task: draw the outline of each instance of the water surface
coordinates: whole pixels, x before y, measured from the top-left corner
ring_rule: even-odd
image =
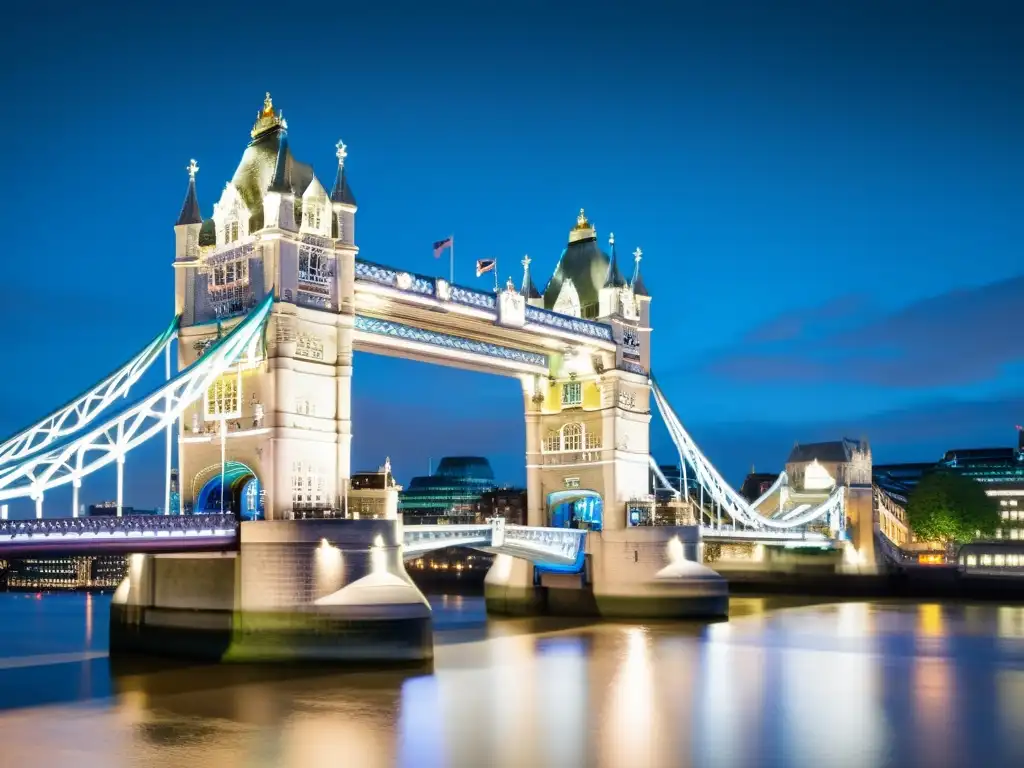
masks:
[[[372,766],[558,767],[585,766],[943,766],[1024,764],[1024,607],[860,602],[790,606],[759,599],[733,599],[731,621],[714,624],[619,624],[485,619],[481,598],[436,598],[437,654],[433,672],[112,665],[106,655],[108,598],[100,596],[0,594],[0,766],[186,766],[190,768]]]

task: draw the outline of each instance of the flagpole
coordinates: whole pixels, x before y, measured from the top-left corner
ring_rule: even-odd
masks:
[[[496,295],[499,291],[498,272],[498,266],[497,268],[498,261],[496,257],[494,260],[494,278],[495,290]]]
[[[450,237],[450,249],[449,247],[450,255],[450,277],[449,284],[454,285],[454,237],[452,234]]]

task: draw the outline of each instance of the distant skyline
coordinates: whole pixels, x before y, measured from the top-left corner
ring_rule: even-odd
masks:
[[[431,243],[454,233],[457,281],[487,287],[471,273],[475,258],[497,257],[501,279],[519,277],[524,253],[540,288],[550,274],[581,206],[604,241],[614,231],[621,254],[642,246],[644,278],[652,296],[654,374],[704,451],[736,486],[748,469],[779,471],[794,443],[867,435],[878,462],[932,460],[953,447],[1016,444],[1015,425],[1024,421],[1024,335],[1018,331],[1024,299],[1024,48],[1024,9],[1012,2],[738,2],[521,5],[510,6],[378,4],[317,9],[316,20],[257,3],[205,6],[199,19],[179,8],[123,7],[111,19],[83,7],[17,6],[2,34],[5,258],[0,332],[6,363],[0,382],[0,434],[5,436],[96,382],[155,334],[173,312],[173,223],[185,194],[189,158],[199,161],[198,196],[205,217],[238,163],[265,90],[288,118],[291,149],[329,186],[339,137],[348,144],[347,172],[360,207],[355,230],[361,257],[418,272],[447,276],[449,262],[432,258]],[[402,483],[426,470],[429,456],[487,455],[501,481],[524,481],[522,397],[516,381],[360,354],[356,360],[353,470],[377,467],[388,454]],[[161,503],[161,443],[132,455],[125,502],[142,508]],[[677,459],[656,415],[651,444],[660,463]],[[86,484],[85,503],[113,496],[112,472]]]

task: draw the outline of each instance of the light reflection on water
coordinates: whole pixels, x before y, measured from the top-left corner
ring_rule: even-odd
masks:
[[[439,643],[433,673],[218,667],[112,667],[105,656],[108,598],[76,595],[34,596],[0,595],[0,763],[13,765],[282,766],[541,767],[746,766],[1007,765],[1024,763],[1024,608],[863,602],[813,605],[758,599],[734,599],[731,621],[717,624],[630,624],[516,620],[486,621],[479,598],[455,596],[435,601]]]

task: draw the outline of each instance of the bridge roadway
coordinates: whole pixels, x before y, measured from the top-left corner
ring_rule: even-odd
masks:
[[[14,520],[0,520],[0,556],[11,557],[180,552],[225,551],[237,549],[239,530],[238,520],[231,514],[204,514],[183,516],[151,515]],[[411,559],[433,550],[451,546],[470,547],[538,562],[567,565],[577,562],[583,550],[586,530],[509,525],[499,518],[485,524],[457,525],[409,525],[404,527],[404,557]],[[737,529],[703,527],[702,534],[707,541],[753,541],[770,545],[804,542],[811,545],[832,546],[832,541],[818,533],[748,531]]]
[[[182,516],[144,515],[0,521],[0,557],[20,557],[75,554],[80,555],[180,552],[227,551],[238,548],[239,527],[237,519],[231,514],[203,514]],[[481,525],[404,526],[404,556],[408,559],[432,550],[450,546],[466,546],[551,564],[571,564],[576,562],[583,550],[586,532],[581,530],[506,525],[502,519]]]

